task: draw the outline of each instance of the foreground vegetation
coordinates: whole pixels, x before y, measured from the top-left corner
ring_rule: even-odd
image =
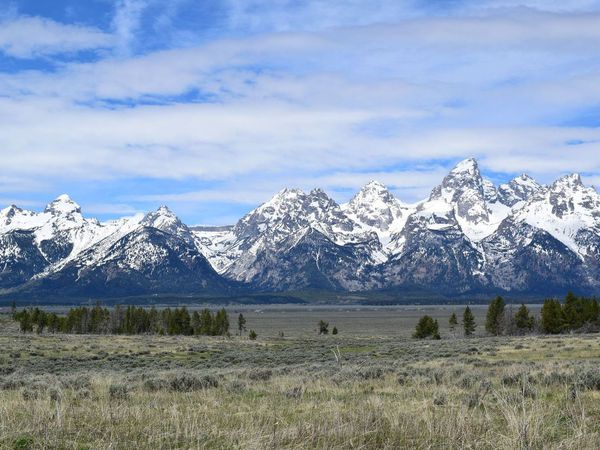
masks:
[[[600,441],[600,336],[592,335],[452,338],[444,328],[442,340],[422,341],[400,336],[361,337],[346,333],[300,337],[260,337],[255,342],[244,337],[21,334],[18,324],[7,316],[0,320],[0,448],[128,449],[139,448],[517,448],[598,448]]]

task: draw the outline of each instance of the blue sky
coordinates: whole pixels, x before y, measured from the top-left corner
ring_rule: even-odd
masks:
[[[422,200],[457,160],[476,156],[484,173],[499,183],[525,171],[546,183],[567,172],[580,171],[589,185],[600,181],[600,1],[575,0],[558,2],[502,0],[485,2],[445,1],[349,0],[345,2],[317,0],[52,0],[7,0],[0,4],[0,203],[38,209],[60,193],[69,193],[89,215],[105,219],[145,211],[166,203],[189,224],[228,224],[284,187],[322,188],[342,202],[372,178],[386,183],[404,201]]]

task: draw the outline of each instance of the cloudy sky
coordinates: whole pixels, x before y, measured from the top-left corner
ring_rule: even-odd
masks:
[[[88,214],[104,219],[145,211],[166,203],[189,224],[228,224],[284,187],[323,188],[339,201],[346,201],[360,186],[374,178],[387,184],[405,202],[422,199],[454,163],[469,156],[478,158],[483,173],[498,183],[525,171],[546,183],[567,172],[580,171],[588,184],[600,183],[600,2],[589,0],[542,1],[378,0],[59,0],[5,0],[0,3],[0,203],[38,209],[61,192],[69,193]]]

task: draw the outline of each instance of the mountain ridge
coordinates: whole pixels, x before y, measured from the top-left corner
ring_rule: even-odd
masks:
[[[245,215],[232,227],[191,227],[183,223],[166,205],[146,214],[104,222],[84,217],[80,206],[64,193],[48,204],[42,212],[29,211],[13,205],[0,210],[0,287],[3,295],[40,294],[58,290],[66,296],[116,296],[178,293],[186,295],[239,292],[279,292],[315,289],[351,292],[421,289],[451,296],[482,292],[515,293],[552,292],[577,287],[591,293],[600,293],[600,196],[594,188],[586,187],[578,174],[565,175],[546,187],[524,173],[497,187],[483,176],[475,159],[470,158],[458,163],[423,201],[411,205],[398,200],[385,185],[374,180],[366,184],[349,202],[340,205],[322,190],[283,189],[267,201]]]

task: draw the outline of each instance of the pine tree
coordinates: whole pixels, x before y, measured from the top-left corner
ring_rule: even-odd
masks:
[[[498,296],[490,304],[487,311],[485,327],[486,331],[493,335],[497,336],[501,334],[503,330],[503,322],[505,305],[504,301],[502,297]]]
[[[200,321],[199,334],[204,335],[208,335],[212,334],[213,326],[213,316],[210,310],[204,309],[200,315]]]
[[[541,324],[540,322],[541,329],[544,333],[553,334],[559,334],[564,328],[564,317],[561,304],[558,300],[552,299],[547,299],[544,303],[541,310]]]
[[[585,320],[584,317],[584,312],[583,301],[579,298],[571,291],[566,295],[563,310],[563,319],[564,321],[563,326],[565,330],[576,330],[582,327]]]
[[[332,333],[333,335],[337,335],[338,334],[338,330],[337,327],[334,326],[333,331],[332,329]]]
[[[242,331],[243,333],[246,329],[245,324],[246,324],[246,320],[242,313],[240,313],[238,317],[238,331],[240,336],[242,335]]]
[[[191,317],[191,322],[192,334],[197,335],[201,334],[200,333],[200,315],[198,311],[194,311]]]
[[[454,335],[457,325],[458,327],[458,322],[456,314],[453,312],[450,317],[449,320],[449,328],[450,330],[453,334]]]
[[[329,333],[328,326],[329,328],[329,323],[323,320],[320,320],[319,323],[319,335],[324,334],[322,335],[326,335]]]
[[[430,316],[426,315],[421,317],[417,324],[413,337],[419,339],[423,339],[429,337],[436,339],[440,339],[439,330],[439,326],[437,320],[435,320]]]
[[[533,328],[534,320],[525,304],[522,304],[515,314],[515,324],[517,329],[522,333],[531,331]]]
[[[249,335],[249,339],[252,340],[256,340],[257,336],[257,334],[254,330],[250,330]]]
[[[476,324],[474,316],[469,306],[467,306],[463,314],[463,324],[464,332],[465,336],[471,336],[475,331],[477,325]]]

